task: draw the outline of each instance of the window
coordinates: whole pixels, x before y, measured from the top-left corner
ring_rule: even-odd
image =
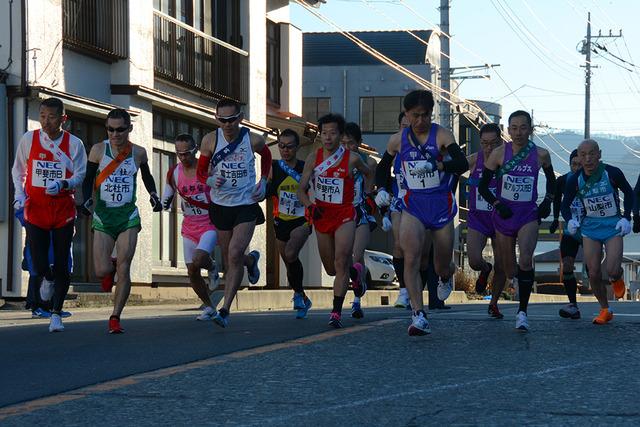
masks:
[[[402,97],[362,97],[360,100],[360,124],[362,132],[369,133],[395,133],[398,129],[398,116],[402,109]]]
[[[280,27],[277,23],[267,19],[267,99],[275,104],[280,105],[280,88],[282,84],[281,74],[280,59],[281,52],[280,49],[281,44]]]
[[[331,112],[331,98],[321,98],[310,97],[306,98],[303,98],[303,116],[306,121],[313,123],[317,123],[318,118]]]

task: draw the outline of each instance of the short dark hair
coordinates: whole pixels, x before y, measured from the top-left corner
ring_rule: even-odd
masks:
[[[424,107],[428,111],[433,111],[434,106],[435,104],[432,92],[427,90],[414,90],[406,95],[403,100],[403,106],[405,111],[408,111],[416,107],[420,106]]]
[[[532,126],[532,120],[531,115],[526,111],[522,110],[518,110],[511,113],[511,114],[508,119],[508,123],[510,126],[511,121],[514,117],[518,117],[521,116],[526,118],[528,123],[531,128]]]
[[[175,139],[176,142],[179,141],[189,142],[190,143],[192,147],[196,147],[197,145],[195,140],[191,134],[183,133],[184,134],[179,134]]]
[[[297,147],[300,143],[300,138],[298,133],[292,129],[288,128],[285,128],[278,136],[278,142],[280,139],[280,137],[293,137],[294,140]]]
[[[501,130],[498,124],[494,123],[486,123],[481,128],[480,127],[479,134],[481,138],[484,133],[491,133],[495,132],[499,138],[503,137],[502,136]]]
[[[324,124],[333,123],[337,123],[340,134],[344,133],[346,124],[345,120],[343,116],[339,114],[329,113],[319,118],[318,121],[319,132],[322,132],[322,128]]]
[[[61,116],[64,115],[65,109],[64,110],[64,106],[63,102],[58,98],[53,97],[45,99],[40,103],[40,107],[42,107],[55,108],[57,113]]]
[[[230,98],[222,98],[216,105],[216,113],[220,108],[227,107],[234,107],[236,111],[236,113],[240,113],[241,111],[241,106],[239,102]]]
[[[362,140],[362,133],[360,128],[358,124],[354,122],[350,122],[345,124],[344,134],[353,138],[356,142],[360,143]]]
[[[575,149],[570,153],[569,161],[570,163],[573,159],[574,158],[578,156],[578,151],[579,150]]]
[[[399,113],[398,120],[398,125],[401,125],[402,121],[402,120],[405,116],[405,112],[403,111]]]
[[[131,117],[129,113],[124,109],[120,108],[117,108],[112,110],[107,114],[107,116],[106,120],[111,119],[123,119],[125,122],[126,127],[131,125]]]

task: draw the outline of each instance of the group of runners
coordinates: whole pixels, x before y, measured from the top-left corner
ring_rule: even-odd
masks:
[[[458,210],[454,193],[459,177],[469,170],[469,200],[467,250],[470,267],[479,272],[475,290],[483,295],[493,271],[488,315],[503,319],[497,303],[507,281],[517,284],[519,299],[515,328],[528,331],[527,307],[535,278],[533,260],[540,222],[555,210],[550,232],[557,230],[561,212],[565,223],[561,246],[563,278],[569,300],[559,315],[575,319],[581,317],[576,303],[577,284],[573,266],[579,245],[583,246],[591,287],[602,308],[594,323],[602,324],[612,320],[600,271],[605,246],[606,271],[618,299],[626,292],[621,269],[622,237],[631,231],[631,212],[635,208],[634,231],[640,231],[640,221],[632,189],[619,169],[601,162],[597,141],[585,139],[571,155],[572,171],[556,180],[548,151],[532,143],[533,127],[529,113],[516,110],[508,119],[509,142],[505,142],[499,125],[486,123],[480,130],[480,150],[467,158],[450,131],[431,121],[435,101],[431,92],[417,89],[404,97],[398,132],[391,136],[379,165],[361,150],[362,136],[359,126],[334,113],[318,119],[320,147],[304,160],[298,159],[299,135],[289,128],[279,134],[277,144],[281,159],[274,162],[264,138],[241,126],[244,115],[238,102],[223,98],[216,106],[217,130],[205,135],[200,144],[186,133],[175,137],[176,165],[167,172],[162,197],[158,196],[145,149],[130,142],[131,118],[126,109],[113,109],[106,117],[107,140],[93,145],[87,157],[82,141],[61,128],[65,120],[63,103],[54,97],[41,102],[40,129],[27,132],[20,141],[12,172],[15,189],[14,207],[24,218],[27,245],[32,261],[30,291],[51,302],[49,332],[63,331],[63,305],[70,283],[70,249],[74,231],[77,190],[81,190],[80,212],[92,217],[94,268],[106,293],[115,286],[114,309],[108,323],[108,333],[124,333],[120,319],[131,289],[131,267],[141,223],[136,201],[138,170],[154,212],[170,209],[177,200],[184,216],[181,233],[190,284],[204,306],[196,320],[212,320],[221,327],[228,327],[230,309],[246,270],[250,284],[259,282],[259,251],[247,252],[256,226],[266,221],[259,203],[268,197],[272,200],[276,247],[285,266],[297,319],[306,317],[313,303],[304,290],[304,270],[299,254],[314,229],[323,268],[333,279],[333,306],[328,320],[331,327],[342,328],[342,308],[350,287],[354,294],[350,316],[357,319],[364,317],[361,301],[368,287],[364,253],[377,222],[375,215],[379,209],[384,230],[394,230],[393,262],[401,287],[396,307],[411,307],[410,336],[431,333],[423,295],[430,263],[436,277],[428,306],[437,309],[453,290],[454,219]],[[222,305],[218,266],[212,256],[216,244],[221,247],[225,284]],[[481,256],[489,238],[493,241],[494,266]],[[540,168],[546,179],[546,193],[539,204],[537,191]],[[624,193],[624,212],[620,206],[619,190]],[[260,155],[259,177],[254,154]],[[201,274],[202,268],[208,272],[208,284]]]

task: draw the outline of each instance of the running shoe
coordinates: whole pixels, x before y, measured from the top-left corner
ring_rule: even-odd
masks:
[[[32,318],[51,318],[51,312],[43,309],[42,308],[38,308],[34,310],[32,310]]]
[[[343,326],[341,322],[341,314],[336,312],[331,312],[328,324],[330,326],[337,329],[342,328]]]
[[[72,313],[67,311],[62,311],[61,310],[60,315],[63,318],[67,318],[72,316]]]
[[[488,313],[489,317],[497,319],[501,319],[505,316],[499,311],[497,304],[490,304],[488,307]]]
[[[424,313],[421,311],[416,314],[414,313],[412,316],[412,322],[408,329],[409,336],[419,336],[426,335],[431,333],[430,325]]]
[[[445,282],[443,282],[440,278],[439,280],[437,290],[437,295],[439,300],[444,301],[449,297],[453,290],[453,285],[452,278],[450,278]]]
[[[309,310],[312,306],[312,301],[308,298],[304,299],[303,300],[303,304],[304,304],[302,308],[298,308],[297,311],[296,315],[296,319],[302,319],[306,317]]]
[[[623,279],[621,278],[620,278],[616,280],[611,282],[611,283],[613,290],[614,295],[616,299],[620,299],[624,297],[626,289],[626,287]]]
[[[227,327],[229,323],[228,315],[223,317],[220,313],[220,311],[218,311],[213,318],[213,321],[219,326],[223,328]]]
[[[351,317],[355,318],[356,319],[360,319],[364,317],[364,313],[361,307],[361,306],[360,302],[355,302],[355,300],[352,304],[351,313]]]
[[[354,263],[350,269],[350,276],[353,292],[356,297],[362,297],[366,293],[367,287],[366,278],[366,274],[364,266],[360,263]]]
[[[109,334],[120,334],[124,333],[124,329],[121,327],[119,318],[115,316],[111,316],[109,319]]]
[[[566,306],[562,307],[559,311],[559,315],[564,318],[576,319],[580,319],[581,315],[577,305],[573,304],[567,304]]]
[[[201,314],[196,317],[197,322],[198,321],[209,321],[213,319],[213,318],[217,313],[217,311],[213,308],[209,306],[205,306]]]
[[[101,287],[103,291],[107,293],[111,293],[113,287],[115,282],[116,269],[117,265],[117,260],[114,258],[112,258],[111,261],[113,265],[113,271],[109,274],[103,277],[101,281]]]
[[[64,325],[63,325],[61,316],[57,314],[52,314],[50,319],[49,332],[60,332],[64,331]]]
[[[484,295],[485,292],[487,287],[488,278],[492,270],[492,264],[488,263],[489,269],[489,270],[485,272],[481,272],[475,284],[475,289],[476,293],[480,295]]]
[[[247,266],[248,279],[251,284],[256,284],[259,280],[260,276],[260,272],[258,263],[260,256],[260,252],[256,250],[252,250],[248,255],[252,257],[255,260],[251,266]]]
[[[208,271],[209,284],[208,285],[210,291],[213,291],[218,288],[220,279],[219,277],[219,273],[217,265],[214,260],[213,262],[212,260],[212,269]]]
[[[522,311],[518,311],[518,312],[516,316],[516,329],[527,332],[529,329],[529,325],[527,315],[526,313]]]
[[[305,306],[305,300],[303,294],[295,292],[294,291],[293,300],[292,298],[293,304],[293,310],[299,310],[304,308]]]
[[[593,324],[603,325],[609,322],[613,319],[613,312],[606,308],[602,308],[600,311],[598,316],[593,319]]]
[[[43,278],[41,283],[40,290],[40,298],[44,301],[50,301],[53,295],[54,291],[54,281]]]
[[[407,288],[401,288],[398,297],[394,304],[394,307],[399,308],[409,308],[410,304],[410,301],[408,293],[406,289]]]

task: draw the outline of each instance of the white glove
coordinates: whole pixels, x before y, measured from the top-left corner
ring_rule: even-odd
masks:
[[[54,181],[48,185],[47,186],[45,192],[48,195],[53,196],[58,195],[60,191],[64,186],[64,181],[60,180],[55,180],[57,181]]]
[[[580,222],[574,219],[571,219],[567,224],[567,228],[570,234],[575,235],[580,227]]]
[[[386,214],[382,219],[382,230],[386,232],[390,230],[392,227],[392,222],[388,216]]]
[[[265,177],[261,177],[260,181],[256,184],[252,193],[252,198],[255,202],[259,202],[263,200],[264,200],[266,193],[266,186],[267,182]]]
[[[419,174],[423,174],[430,173],[434,170],[434,166],[432,163],[428,162],[429,163],[426,163],[424,167],[415,169],[415,172]]]
[[[25,197],[24,194],[20,195],[16,194],[14,200],[13,204],[13,208],[17,211],[24,208],[25,201]]]
[[[209,187],[214,188],[219,188],[224,185],[225,181],[226,183],[226,178],[219,176],[209,176],[206,181],[206,183]]]
[[[623,217],[617,223],[615,227],[615,229],[620,231],[619,236],[624,236],[630,233],[631,231],[631,224],[629,220]]]
[[[392,199],[390,194],[383,188],[382,188],[380,189],[379,189],[376,195],[375,200],[376,205],[380,208],[389,206],[391,202]]]

